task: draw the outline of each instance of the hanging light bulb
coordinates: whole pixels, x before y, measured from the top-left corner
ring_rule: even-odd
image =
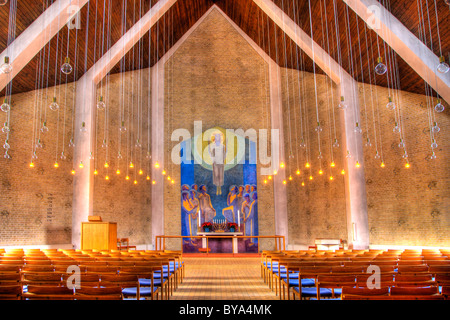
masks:
[[[274,170],[273,173],[273,175],[277,175],[277,170]]]
[[[401,131],[401,129],[397,122],[395,122],[395,127],[394,125],[393,132],[396,133],[400,133]]]
[[[306,144],[303,137],[302,139],[301,137],[300,147],[302,148],[306,148]]]
[[[150,180],[150,176],[148,174],[146,177],[147,182],[148,181]]]
[[[8,150],[6,150],[4,156],[5,159],[11,159],[11,157],[8,152]]]
[[[171,179],[170,175],[169,177],[168,175],[167,180],[170,181]]]
[[[7,122],[5,122],[3,127],[2,130],[3,133],[7,133],[10,132],[10,129]]]
[[[379,75],[384,75],[387,71],[387,66],[383,63],[383,59],[382,57],[378,57],[377,62],[378,63],[374,69],[376,74]]]
[[[318,175],[322,175],[323,174],[323,170],[321,168],[318,173],[320,174]]]
[[[154,181],[153,179],[152,184],[155,185],[156,183],[155,179]]]
[[[117,169],[116,172],[117,175],[120,175],[121,173],[120,169]]]
[[[280,168],[284,168],[285,166],[284,162],[281,162],[280,164]]]
[[[56,101],[56,97],[53,97],[52,102],[49,107],[52,111],[57,111],[60,107],[58,103]]]
[[[139,138],[137,138],[135,145],[136,148],[138,148],[142,147],[142,145]]]
[[[356,133],[362,133],[362,131],[361,127],[360,127],[358,122],[356,122],[356,125],[354,131]]]
[[[69,147],[74,147],[75,146],[74,139],[73,137],[72,137],[69,142]]]
[[[285,180],[283,180],[283,184],[286,185],[287,183],[287,181]]]
[[[33,161],[34,160],[38,159],[38,155],[37,157],[36,151],[34,151],[32,157]]]
[[[94,175],[98,175],[98,171],[96,168],[93,173]]]
[[[7,2],[7,0],[0,0],[0,6],[2,6],[6,4]]]
[[[64,64],[61,67],[61,72],[67,75],[71,73],[73,70],[73,68],[70,63],[70,58],[66,56]]]
[[[405,168],[410,168],[410,164],[409,161],[406,161],[405,166]]]
[[[334,180],[334,178],[335,177],[331,176],[329,177],[330,181]]]
[[[310,164],[308,161],[305,165],[306,168],[310,168]]]
[[[42,139],[38,139],[36,143],[36,148],[43,148],[43,146],[41,140]]]
[[[405,142],[404,144],[403,139],[400,139],[400,143],[398,145],[399,148],[404,148],[405,146]]]
[[[338,105],[338,109],[345,110],[347,107],[347,103],[346,105],[344,96],[341,96],[340,99],[340,103]]]
[[[320,124],[320,122],[317,122],[317,127],[315,129],[316,132],[322,132],[323,130],[323,129]]]
[[[304,187],[305,185],[304,181],[303,183],[302,181],[301,186]]]
[[[127,128],[125,126],[125,121],[122,121],[121,126],[119,129],[121,133],[122,132],[123,133],[127,131]]]
[[[158,169],[160,166],[158,162],[156,162],[154,166],[156,166],[154,167]]]
[[[57,161],[55,161],[54,166],[54,168],[59,168],[59,165]]]
[[[297,176],[298,175],[302,174],[301,173],[299,169],[296,171]]]
[[[79,168],[82,168],[80,169],[84,168],[84,166],[83,161],[80,161]]]
[[[0,73],[7,74],[8,74],[12,71],[12,67],[10,63],[10,58],[7,56],[4,57],[4,62],[0,67]]]
[[[376,159],[380,159],[381,158],[377,149],[375,156],[373,157]]]
[[[333,147],[335,148],[339,148],[340,144],[339,146],[339,143],[337,139],[334,139]]]
[[[8,101],[7,98],[4,98],[4,102],[3,103],[0,107],[3,112],[9,112],[11,108],[10,105],[9,103],[8,105]]]
[[[138,182],[137,180],[134,180],[134,181],[135,186]]]
[[[103,100],[103,96],[100,96],[99,100],[97,104],[97,109],[100,110],[104,110],[106,106],[106,105]]]
[[[80,131],[83,133],[86,133],[87,131],[86,125],[84,121],[83,121],[81,125]]]
[[[123,157],[121,153],[121,151],[119,151],[118,154],[117,158],[120,160],[124,158]]]
[[[124,178],[127,180],[131,179],[130,178],[128,175]]]
[[[393,101],[392,97],[389,96],[388,98],[388,102],[386,106],[387,109],[392,111],[395,110],[396,106],[394,102]]]
[[[104,163],[104,168],[109,168],[109,165],[107,161]]]
[[[289,159],[292,159],[290,160],[294,159],[294,155],[292,154],[290,154],[289,157]]]
[[[367,138],[365,145],[367,147],[371,147],[372,146],[371,142],[369,138]]]
[[[447,73],[450,69],[449,65],[445,62],[445,57],[443,56],[442,55],[439,59],[439,63],[437,67],[437,71],[443,74]]]
[[[268,180],[272,180],[272,176],[270,174],[268,177]]]
[[[402,158],[404,159],[407,159],[408,157],[408,155],[405,149],[403,156],[402,154]]]
[[[440,131],[440,127],[438,126],[437,122],[434,122],[432,129],[433,134],[434,133],[438,133]]]
[[[62,160],[66,160],[67,158],[63,150],[61,153],[60,159]]]
[[[134,168],[134,165],[132,161],[130,161],[129,168]]]
[[[91,150],[89,157],[90,160],[94,160],[95,158],[92,151]]]
[[[107,148],[108,144],[107,145],[107,140],[105,139],[103,139],[102,144],[102,148]]]
[[[435,139],[433,139],[432,142],[431,147],[432,149],[436,149],[438,146],[438,145]]]
[[[358,160],[355,165],[356,168],[360,168],[360,164]]]
[[[293,180],[293,177],[290,175],[288,179],[291,181]]]
[[[8,139],[6,139],[4,144],[3,147],[3,148],[7,150],[10,149],[10,146],[8,142]]]
[[[349,159],[352,157],[349,150],[347,150],[347,153],[346,158]]]
[[[146,159],[149,160],[151,160],[151,155],[149,151],[148,151],[146,155]]]
[[[29,165],[30,168],[34,168],[35,166],[34,162],[32,160]]]
[[[76,171],[75,173],[75,169],[72,169],[71,172],[72,175],[75,175]]]
[[[320,151],[318,157],[319,160],[323,159],[322,153]]]
[[[313,177],[314,176],[310,175],[309,180],[313,180]]]
[[[440,99],[438,99],[434,109],[436,110],[434,111],[441,113],[439,112],[443,112],[445,108],[443,104],[442,105],[442,100]]]
[[[108,175],[106,175],[105,178],[105,180],[109,180],[110,179]]]
[[[45,133],[49,131],[49,129],[46,124],[47,124],[45,120],[43,123],[43,126],[41,128],[41,132]]]
[[[141,168],[138,173],[139,175],[143,175],[143,171]]]
[[[430,157],[430,159],[434,160],[435,158],[436,160],[436,156],[434,151],[433,151]]]
[[[330,166],[333,168],[336,166],[334,161],[332,161]]]
[[[381,165],[381,168],[384,168],[385,166],[385,164],[382,160],[380,167]]]

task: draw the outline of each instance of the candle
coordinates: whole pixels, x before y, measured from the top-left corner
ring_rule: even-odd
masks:
[[[238,227],[240,227],[240,212],[238,209]]]
[[[201,210],[199,210],[198,221],[199,223],[199,227],[201,227]]]

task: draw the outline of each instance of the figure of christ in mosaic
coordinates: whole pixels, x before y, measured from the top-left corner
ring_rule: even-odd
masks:
[[[221,195],[222,191],[221,189],[224,184],[224,173],[225,165],[226,149],[226,145],[224,144],[224,140],[223,133],[219,132],[220,133],[214,133],[211,138],[212,145],[208,145],[208,150],[210,154],[212,162],[212,171],[213,183],[216,187],[216,195]]]
[[[200,215],[201,223],[208,222],[212,221],[213,219],[216,215],[216,211],[213,206],[211,202],[211,199],[208,193],[207,194],[207,189],[206,185],[201,185],[199,188],[198,200],[199,202]]]

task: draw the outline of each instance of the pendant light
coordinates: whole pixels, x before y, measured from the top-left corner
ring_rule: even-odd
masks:
[[[389,96],[387,105],[386,106],[387,109],[392,111],[395,110],[396,106],[391,96]]]
[[[341,96],[340,101],[340,103],[338,105],[338,109],[344,110],[347,109],[348,106],[347,105],[345,102],[345,100],[344,96]]]
[[[105,102],[103,100],[103,96],[101,96],[100,95],[99,100],[97,104],[97,109],[100,110],[104,110],[106,106]]]
[[[57,111],[60,107],[58,103],[56,101],[56,97],[53,97],[52,103],[50,104],[49,108],[53,111]]]
[[[7,133],[10,132],[10,129],[8,125],[8,122],[5,122],[3,128],[2,126],[2,131],[3,133]]]
[[[3,112],[9,112],[11,108],[7,98],[4,98],[3,104],[0,106],[2,107],[0,107]]]
[[[0,6],[4,6],[8,1],[6,0],[0,0]]]
[[[70,63],[70,58],[66,56],[64,64],[61,67],[61,72],[66,75],[72,74],[73,68]]]
[[[446,63],[444,55],[439,58],[439,63],[437,67],[437,71],[440,73],[444,74],[448,73],[448,72],[450,69],[449,65]]]
[[[378,57],[377,62],[378,63],[375,67],[374,69],[376,74],[382,76],[380,75],[384,75],[387,71],[387,66],[383,63],[383,59],[380,55],[380,57]]]
[[[445,108],[443,104],[442,105],[442,101],[443,100],[439,99],[438,98],[437,103],[434,108],[436,112],[440,113],[443,112]]]
[[[12,67],[10,63],[10,58],[7,56],[4,57],[4,62],[0,67],[0,73],[7,74],[8,74],[12,71]]]
[[[434,122],[432,129],[433,134],[434,133],[438,133],[440,131],[440,127],[438,126],[437,122]]]

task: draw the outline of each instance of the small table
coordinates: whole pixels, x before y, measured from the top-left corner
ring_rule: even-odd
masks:
[[[317,250],[337,250],[339,249],[342,242],[340,239],[323,238],[319,238],[315,240],[315,245],[317,248]]]
[[[237,236],[242,236],[244,232],[198,232],[197,235],[203,237],[202,240],[202,248],[206,248],[207,246],[207,238],[204,236],[209,236],[209,237],[213,236],[218,238],[222,237],[224,238],[228,238],[231,236],[233,236],[232,240],[233,254],[238,253],[238,240]]]

